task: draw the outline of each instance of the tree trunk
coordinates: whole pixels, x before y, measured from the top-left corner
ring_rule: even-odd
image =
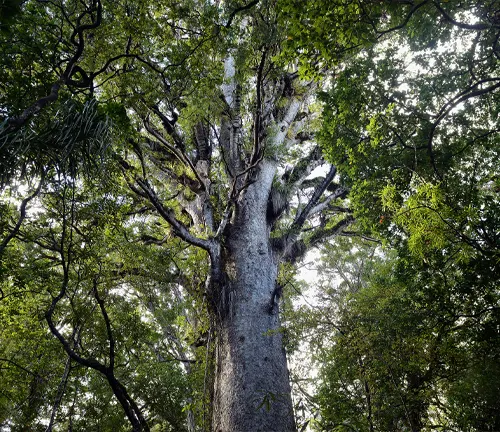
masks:
[[[216,321],[218,325],[216,345],[216,368],[213,415],[213,430],[217,432],[290,431],[295,430],[289,378],[279,319],[276,286],[278,262],[270,243],[270,227],[266,217],[267,202],[276,166],[270,162],[263,162],[255,179],[237,203],[235,214],[225,238],[223,253],[224,282],[218,288],[222,290],[218,306]]]

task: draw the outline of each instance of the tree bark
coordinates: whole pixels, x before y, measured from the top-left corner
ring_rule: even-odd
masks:
[[[217,432],[284,431],[294,431],[295,427],[286,355],[283,347],[276,290],[278,259],[270,244],[270,227],[266,217],[267,202],[276,168],[272,162],[263,162],[259,168],[255,180],[237,202],[234,216],[226,234],[222,253],[223,281],[218,288],[220,293],[217,310],[216,366],[213,417],[213,430]]]

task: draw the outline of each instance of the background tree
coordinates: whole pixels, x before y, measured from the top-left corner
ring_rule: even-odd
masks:
[[[135,231],[141,234],[152,230],[141,221],[130,220],[128,226],[124,226],[124,218],[130,207],[109,188],[104,196],[99,196],[105,188],[80,181],[78,192],[73,178],[61,175],[58,182],[50,181],[38,204],[39,217],[25,223],[3,255],[4,272],[9,275],[2,285],[2,339],[9,342],[1,345],[4,370],[5,405],[2,410],[2,423],[19,430],[43,428],[44,422],[50,421],[48,429],[120,428],[127,424],[124,413],[131,423],[147,416],[149,424],[167,430],[184,430],[186,426],[183,410],[187,408],[186,390],[190,387],[179,364],[195,362],[194,358],[179,355],[176,343],[184,334],[177,323],[184,308],[183,300],[172,287],[175,283],[177,270],[172,263],[169,269],[147,271],[140,264],[158,269],[159,263],[172,262],[182,251],[176,244],[157,252],[127,239]],[[16,385],[14,380],[20,375],[25,379],[37,378],[31,386]],[[49,328],[64,345],[54,344],[57,340],[49,336]],[[117,398],[123,410],[117,409],[117,402],[109,404],[113,397]],[[139,407],[135,397],[143,401]],[[22,393],[32,387],[28,395]]]
[[[498,173],[498,10],[493,2],[424,2],[351,4],[358,12],[351,35],[335,46],[340,54],[364,46],[360,53],[342,61],[332,75],[331,88],[324,92],[324,125],[320,140],[327,157],[338,166],[344,186],[350,190],[348,205],[367,236],[382,238],[386,246],[397,251],[396,261],[368,278],[370,285],[359,294],[344,293],[341,298],[351,299],[338,320],[333,319],[330,354],[332,363],[324,368],[325,383],[319,394],[326,422],[325,429],[399,430],[403,427],[420,430],[427,428],[450,430],[495,430],[498,419],[488,413],[498,411],[498,403],[489,397],[489,385],[480,399],[482,408],[453,402],[460,392],[464,400],[474,399],[472,387],[463,386],[472,376],[479,388],[483,378],[476,374],[478,364],[491,374],[490,359],[496,362],[500,336],[491,326],[498,318],[498,232],[496,180]],[[337,3],[316,2],[310,7],[323,11],[315,17],[300,21],[294,3],[289,1],[292,37],[288,40],[291,47],[303,47],[305,73],[321,73],[328,64],[337,63],[335,47],[329,59],[321,53],[329,48],[320,34],[338,38]],[[397,423],[384,423],[384,406],[369,403],[363,381],[369,382],[371,402],[379,395],[393,403],[388,417]],[[362,350],[363,368],[355,361],[360,345]],[[318,60],[311,65],[305,60],[312,54]],[[341,334],[348,326],[348,337]]]

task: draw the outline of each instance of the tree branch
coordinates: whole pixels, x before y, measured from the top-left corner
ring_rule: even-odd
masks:
[[[311,208],[309,212],[309,216],[319,213],[329,208],[330,208],[330,203],[334,200],[346,194],[347,190],[342,187],[338,187],[338,189],[334,192],[325,198],[325,200]],[[341,211],[345,211],[349,212],[349,210],[347,209],[342,209]],[[336,210],[339,207],[335,207]]]
[[[35,377],[37,376],[37,374],[33,372],[22,366],[16,362],[10,359],[4,358],[0,358],[0,362],[5,362],[11,364],[16,367],[31,375]]]
[[[225,26],[223,27],[228,28],[229,28],[237,14],[243,11],[251,9],[254,6],[258,4],[260,0],[253,0],[247,4],[238,8],[232,11]]]
[[[438,1],[433,1],[434,5],[445,19],[449,22],[458,27],[462,29],[480,31],[487,30],[492,27],[492,25],[484,24],[468,24],[459,22],[453,19],[441,6]]]
[[[378,35],[378,37],[380,37],[388,33],[404,28],[408,23],[411,18],[415,13],[416,11],[425,5],[430,1],[426,0],[425,0],[421,2],[413,5],[413,6],[410,10],[405,18],[402,23],[391,28],[386,30],[378,30],[375,24],[375,23],[372,22],[372,26],[374,30]]]
[[[41,98],[23,111],[23,113],[17,117],[12,117],[7,120],[7,132],[14,129],[17,129],[24,125],[31,117],[35,115],[48,105],[58,99],[60,89],[62,84],[68,85],[72,82],[71,78],[75,72],[75,66],[84,52],[85,41],[84,36],[85,31],[97,28],[101,24],[102,18],[102,5],[101,0],[93,0],[92,6],[88,9],[78,16],[76,25],[70,39],[72,43],[76,46],[76,51],[69,60],[64,71],[57,82],[52,85],[50,93],[46,96]],[[87,15],[90,15],[92,24],[81,24],[82,19]],[[92,16],[95,11],[96,17]]]
[[[262,129],[262,111],[263,73],[264,68],[267,54],[267,49],[264,50],[261,57],[260,63],[258,68],[256,84],[256,109],[254,123],[254,143],[252,155],[250,159],[250,164],[253,164],[260,158],[262,150],[261,147]]]
[[[43,170],[42,171],[41,178],[37,188],[31,195],[24,199],[21,203],[19,212],[20,214],[19,218],[16,224],[12,230],[2,242],[0,245],[0,256],[8,244],[18,233],[24,220],[26,217],[26,208],[29,202],[35,198],[40,193],[44,180],[45,174]]]
[[[461,103],[467,100],[493,91],[500,87],[500,78],[487,78],[478,82],[464,90],[455,96],[442,107],[437,115],[436,121],[432,124],[427,143],[427,149],[429,157],[435,173],[439,178],[443,178],[440,174],[435,160],[433,148],[433,139],[437,128],[443,119],[457,106]],[[479,89],[477,88],[486,82],[497,82],[497,83],[488,87]]]
[[[192,245],[203,249],[209,252],[213,251],[213,244],[211,241],[199,238],[191,234],[185,225],[177,219],[175,217],[172,210],[165,207],[147,181],[140,178],[136,178],[136,182],[164,220],[168,222],[172,227],[176,235],[183,240]]]
[[[98,283],[97,276],[93,280],[93,284],[92,288],[94,296],[99,306],[102,315],[104,319],[106,328],[107,336],[109,343],[109,353],[110,363],[108,369],[112,371],[114,370],[115,358],[115,341],[111,327],[111,323],[105,307],[104,302],[99,295],[97,287]]]
[[[69,376],[71,368],[71,358],[67,357],[65,364],[65,368],[60,382],[58,387],[56,396],[51,412],[50,420],[45,432],[52,432],[55,421],[56,415],[62,400],[65,391]]]
[[[285,184],[285,188],[288,192],[289,196],[293,195],[297,189],[311,173],[316,168],[324,163],[321,150],[317,145],[309,154],[295,163],[291,169],[286,170],[282,177],[282,180]]]
[[[328,186],[333,180],[336,174],[336,167],[332,165],[328,173],[323,180],[315,189],[311,198],[306,206],[302,211],[298,212],[293,223],[292,222],[291,231],[301,229],[304,224],[306,220],[310,215],[312,210],[316,205]]]
[[[346,217],[333,226],[329,228],[323,228],[321,227],[315,230],[309,238],[306,245],[310,248],[316,246],[320,243],[328,239],[337,235],[341,235],[343,229],[353,223],[355,219],[352,215],[347,215]]]
[[[157,131],[152,127],[148,120],[149,119],[144,119],[143,122],[148,132],[150,133],[164,145],[178,160],[189,168],[193,173],[200,184],[200,186],[204,188],[206,193],[209,194],[208,186],[206,180],[202,178],[200,174],[189,157],[184,150],[184,145],[182,141],[175,132],[172,128],[172,134],[170,134],[174,140],[174,143],[176,143],[177,147],[172,145]],[[177,139],[174,137],[177,136]]]

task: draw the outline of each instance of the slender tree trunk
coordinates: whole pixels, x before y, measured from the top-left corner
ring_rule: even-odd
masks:
[[[71,359],[69,356],[66,360],[64,372],[59,385],[56,396],[53,406],[49,423],[47,427],[45,432],[52,432],[55,422],[56,415],[65,392],[71,367]]]
[[[256,179],[238,202],[234,217],[225,239],[223,254],[224,281],[217,314],[218,329],[216,344],[216,366],[213,420],[213,430],[217,432],[295,431],[288,371],[285,352],[283,348],[276,294],[276,282],[278,263],[270,243],[270,227],[266,218],[267,202],[275,168],[271,162],[262,164]]]
[[[423,379],[421,374],[414,373],[408,375],[408,390],[409,396],[408,409],[408,419],[410,426],[412,432],[421,432],[424,427],[424,419],[427,408],[421,393],[426,380]]]

